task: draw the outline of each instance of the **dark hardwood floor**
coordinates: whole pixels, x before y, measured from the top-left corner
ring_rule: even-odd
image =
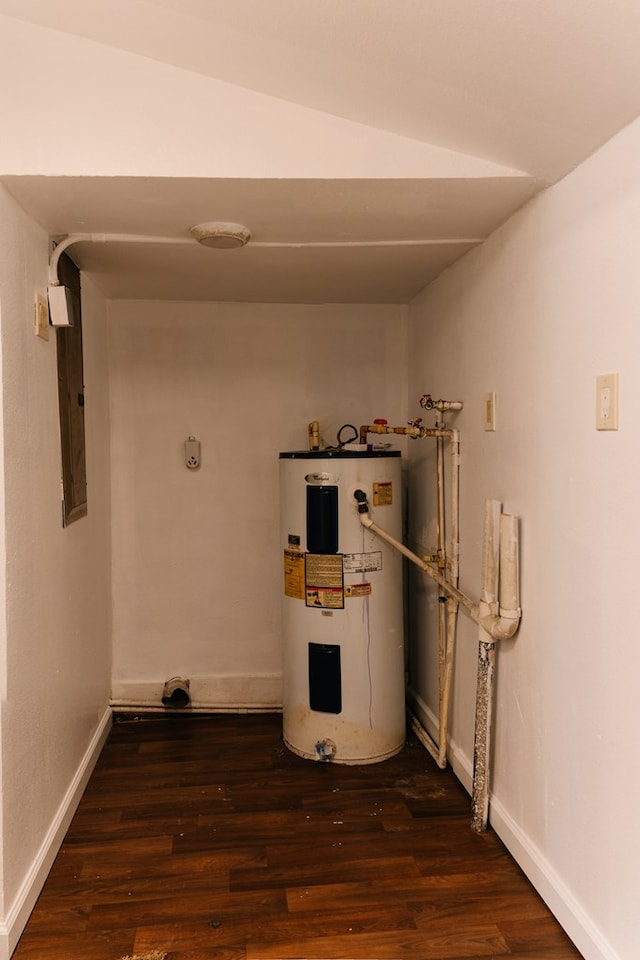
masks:
[[[274,960],[278,958],[400,960],[477,960],[489,958],[579,960],[579,954],[492,831],[478,837],[470,829],[470,799],[449,771],[440,771],[424,749],[411,737],[401,754],[381,764],[353,767],[301,760],[283,747],[278,715],[210,716],[117,719],[36,907],[14,955],[14,960],[117,960],[124,956],[166,955],[167,960]]]

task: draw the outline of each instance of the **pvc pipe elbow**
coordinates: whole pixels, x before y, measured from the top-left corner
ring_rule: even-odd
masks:
[[[517,614],[514,616],[502,616],[490,615],[485,617],[481,617],[478,622],[482,629],[494,640],[504,640],[511,639],[517,631],[520,622],[521,616],[519,611],[507,611],[508,614]]]
[[[515,620],[504,620],[500,617],[493,626],[490,632],[494,640],[507,640],[512,638],[515,634],[519,626],[519,618]]]

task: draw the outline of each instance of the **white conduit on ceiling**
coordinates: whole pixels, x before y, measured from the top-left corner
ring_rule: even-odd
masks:
[[[193,245],[199,241],[195,233],[190,236],[162,236],[114,233],[80,233],[66,236],[57,243],[50,259],[49,274],[49,284],[53,286],[59,285],[58,271],[58,261],[63,252],[72,245],[79,242],[103,244],[108,243],[139,243],[166,245]],[[436,246],[466,244],[477,244],[482,242],[482,238],[444,239],[433,239],[419,238],[407,240],[397,239],[393,240],[313,241],[261,241],[251,240],[251,247],[287,249],[318,248],[367,248]]]

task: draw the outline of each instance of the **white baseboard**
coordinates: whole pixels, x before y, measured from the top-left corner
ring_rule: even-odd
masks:
[[[601,934],[565,884],[541,852],[518,827],[498,800],[490,797],[490,827],[495,831],[577,948],[587,960],[623,960]]]
[[[257,675],[230,675],[184,678],[190,680],[191,710],[205,712],[275,711],[282,709],[282,674],[261,674]],[[162,695],[164,685],[162,681],[113,681],[111,705],[113,709],[137,707],[163,710]]]
[[[489,821],[491,826],[578,949],[587,960],[623,960],[602,936],[566,885],[540,851],[521,830],[499,801],[490,794]],[[471,797],[473,787],[473,761],[450,739],[448,746],[448,759],[454,773]],[[407,693],[408,706],[433,739],[438,739],[438,721],[436,716],[416,691],[410,688]]]
[[[0,923],[0,960],[8,960],[15,948],[33,909],[57,854],[111,727],[112,711],[107,707],[48,831],[17,895],[4,918]]]

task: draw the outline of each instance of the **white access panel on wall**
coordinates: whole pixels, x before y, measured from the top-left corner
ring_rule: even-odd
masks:
[[[360,524],[354,492],[360,488],[367,493],[372,518],[396,538],[401,539],[401,459],[397,451],[337,451],[281,453],[281,534],[284,573],[283,584],[284,681],[283,732],[286,746],[305,758],[354,764],[375,762],[396,754],[404,745],[405,717],[402,557]]]

